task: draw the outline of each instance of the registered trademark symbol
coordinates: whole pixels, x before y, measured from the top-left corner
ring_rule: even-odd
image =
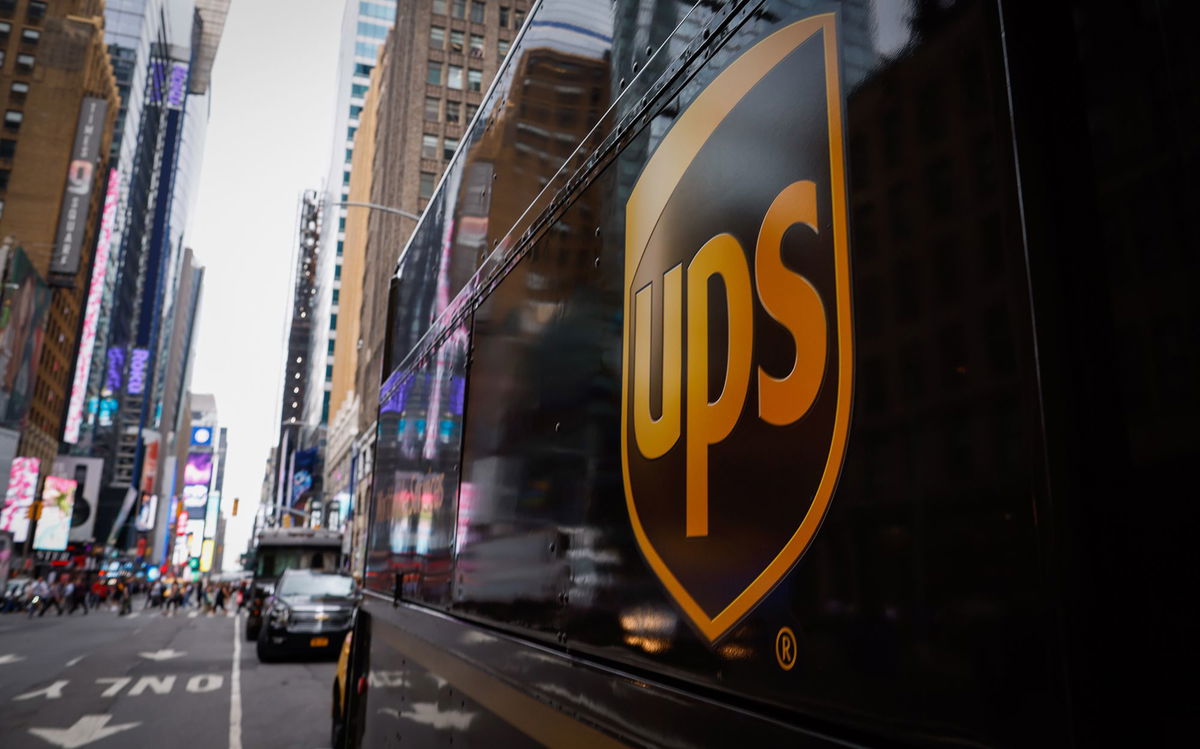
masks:
[[[790,628],[785,626],[778,631],[775,642],[775,654],[780,667],[786,671],[792,669],[795,664],[797,657],[797,645],[794,633]]]

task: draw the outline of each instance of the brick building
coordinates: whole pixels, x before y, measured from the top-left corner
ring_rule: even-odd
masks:
[[[58,451],[73,376],[81,309],[86,293],[107,180],[106,162],[119,103],[114,77],[104,41],[104,0],[61,0],[49,3],[36,0],[0,0],[0,109],[5,117],[0,129],[0,235],[10,246],[23,248],[39,275],[53,286],[30,404],[17,454],[41,458],[45,474]]]

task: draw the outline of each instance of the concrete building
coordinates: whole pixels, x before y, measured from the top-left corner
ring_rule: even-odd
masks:
[[[40,333],[42,340],[17,454],[39,458],[46,475],[58,450],[74,372],[75,351],[108,178],[107,159],[118,106],[117,88],[104,44],[102,0],[67,0],[51,3],[28,0],[0,2],[0,110],[5,114],[0,139],[0,235],[10,247],[22,247],[36,274],[53,286]]]

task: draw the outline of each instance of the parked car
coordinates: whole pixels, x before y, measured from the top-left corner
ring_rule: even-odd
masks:
[[[262,630],[257,640],[257,654],[260,661],[267,662],[288,655],[334,655],[339,652],[344,638],[352,626],[359,595],[354,579],[342,574],[292,569],[284,573],[264,606]]]

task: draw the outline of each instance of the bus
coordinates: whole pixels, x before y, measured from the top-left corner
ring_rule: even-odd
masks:
[[[536,3],[389,276],[373,490],[362,575],[365,590],[334,711],[351,746],[1072,746],[1178,744],[1190,735],[1186,694],[1193,546],[1198,372],[1195,213],[1200,162],[1200,77],[1185,4],[1028,3],[981,0],[886,2],[544,0]]]

